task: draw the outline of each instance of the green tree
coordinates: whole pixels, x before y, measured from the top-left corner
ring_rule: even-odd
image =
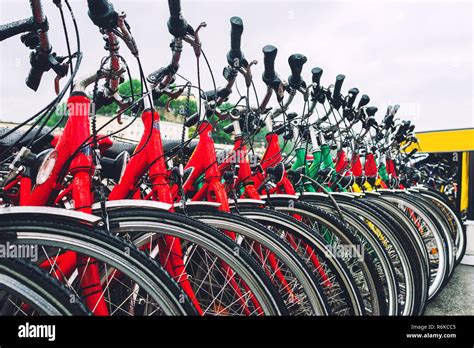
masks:
[[[189,111],[188,108],[188,102],[186,97],[184,97],[179,99],[175,99],[170,102],[170,108],[176,116],[177,115],[184,117],[188,114],[190,116],[197,112],[197,104],[195,100],[193,99],[189,99]]]

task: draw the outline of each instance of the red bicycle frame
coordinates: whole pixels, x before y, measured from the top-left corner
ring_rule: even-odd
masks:
[[[151,193],[143,198],[145,199],[158,201],[170,204],[174,202],[170,187],[169,174],[166,165],[159,125],[160,118],[158,112],[148,109],[142,112],[141,117],[145,130],[137,147],[128,164],[119,182],[113,188],[108,198],[110,200],[116,200],[128,198],[138,199],[142,199],[139,185],[143,176],[148,172],[151,185]],[[160,261],[171,276],[179,283],[190,298],[198,311],[202,316],[203,312],[193,291],[186,272],[182,254],[181,243],[179,239],[165,234],[164,238],[158,241],[161,252],[159,253]],[[175,211],[172,207],[170,211]]]
[[[266,135],[267,146],[261,161],[260,164],[264,172],[258,172],[252,176],[252,180],[256,187],[260,187],[264,180],[265,180],[267,169],[273,167],[282,162],[281,149],[279,143],[278,134],[271,132]],[[289,180],[285,171],[282,179],[277,183],[276,187],[268,193],[278,193],[295,194],[296,192],[290,180]],[[262,192],[266,193],[266,189]]]
[[[141,199],[139,184],[142,177],[148,172],[151,185],[151,192],[143,199],[149,199],[171,204],[178,199],[178,187],[170,187],[169,172],[166,165],[159,125],[159,114],[155,111],[147,110],[141,115],[145,131],[136,149],[136,153],[130,160],[120,181],[112,190],[109,196],[109,200],[114,200],[128,198]],[[184,186],[185,192],[189,192],[191,183],[201,170],[206,172],[207,184],[206,189],[211,187],[209,198],[214,197],[216,202],[221,203],[220,210],[230,211],[226,193],[220,181],[220,174],[217,168],[217,164],[206,169],[205,165],[216,158],[213,141],[210,137],[210,124],[205,122],[198,130],[200,134],[200,140],[186,169],[199,164],[199,165],[187,181]],[[192,289],[185,267],[179,238],[164,235],[164,240],[160,240],[160,260],[166,269],[181,285],[193,302],[200,314],[204,314]],[[243,300],[243,295],[239,288],[233,272],[228,265],[222,264],[230,278],[230,283],[239,298]],[[208,162],[193,160],[194,154],[202,152],[204,146]],[[252,299],[259,309],[257,300],[251,295]],[[234,233],[228,233],[229,236],[235,238]],[[194,196],[193,200],[200,200]],[[247,291],[250,289],[244,284]],[[245,305],[246,312],[250,313]]]
[[[264,173],[260,172],[252,176],[252,173],[248,159],[247,148],[243,142],[242,137],[238,136],[234,144],[234,152],[235,156],[238,160],[239,168],[236,184],[240,183],[244,184],[244,191],[240,197],[260,200],[261,198],[255,184],[261,184],[265,178],[265,174],[267,169],[275,166],[282,161],[281,151],[278,140],[278,136],[274,133],[270,133],[266,135],[267,143],[267,147],[261,162]],[[320,263],[316,255],[310,246],[301,240],[307,254],[324,280],[326,285],[330,286],[329,278],[322,268]],[[286,171],[282,179],[272,193],[279,193],[296,194],[294,188],[291,182],[287,177]],[[280,279],[280,275],[277,268],[276,259],[274,255],[270,252],[269,259],[271,265],[277,272],[277,276],[284,286],[287,284],[285,279]],[[293,235],[288,234],[287,239],[291,246],[296,250],[298,249],[298,244]],[[231,163],[227,160],[220,165],[219,170],[225,172]],[[301,216],[293,216],[300,220]]]
[[[199,141],[186,166],[184,171],[189,171],[190,173],[183,186],[184,192],[187,193],[192,192],[200,176],[204,174],[204,181],[202,186],[195,194],[191,200],[195,201],[205,200],[220,203],[219,211],[230,212],[230,208],[228,200],[228,196],[223,184],[221,182],[221,174],[218,166],[214,142],[212,138],[212,125],[206,121],[202,121],[197,130],[200,136]],[[174,196],[178,196],[178,189],[176,185],[173,189]],[[229,237],[235,239],[235,234],[229,232]]]
[[[230,208],[228,196],[224,186],[221,181],[221,174],[217,163],[217,159],[214,142],[212,138],[212,125],[207,121],[202,121],[196,130],[199,134],[199,141],[184,170],[191,172],[183,185],[185,194],[195,191],[194,187],[196,186],[198,179],[202,176],[204,177],[202,187],[198,189],[192,198],[193,201],[198,201],[205,200],[220,203],[219,211],[230,212]],[[231,275],[230,284],[242,300],[242,294],[231,269],[227,265],[223,264],[227,272]],[[250,299],[255,305],[259,313],[263,313],[257,300],[251,292]],[[176,184],[172,189],[174,196],[179,199],[179,191]],[[228,231],[224,231],[229,237],[235,240],[236,236],[234,232]],[[250,289],[244,281],[243,286],[248,293]],[[246,311],[248,311],[246,304],[242,303]]]
[[[32,179],[24,175],[19,178],[20,187],[19,206],[40,206],[56,204],[63,197],[70,193],[74,204],[74,209],[87,213],[92,213],[91,208],[93,197],[91,184],[94,167],[90,145],[82,146],[90,139],[89,109],[91,100],[83,93],[73,93],[68,99],[67,104],[69,112],[69,117],[63,132],[54,149],[56,160],[49,176],[44,183],[38,184],[32,187]],[[101,280],[97,264],[91,261],[88,257],[69,251],[60,255],[54,261],[65,276],[69,275],[78,264],[81,277],[81,289],[87,306],[97,315],[108,315],[108,308],[102,295]],[[73,178],[69,186],[65,189],[61,182],[61,175],[66,170]],[[41,266],[45,268],[50,267],[50,260],[45,260]],[[76,151],[82,147],[81,152]],[[56,273],[57,278],[61,276]],[[87,264],[87,271],[84,269]]]

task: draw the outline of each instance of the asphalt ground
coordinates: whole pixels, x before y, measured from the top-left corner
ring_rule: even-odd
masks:
[[[460,264],[455,269],[451,278],[448,283],[439,295],[431,302],[426,306],[425,315],[474,315],[474,266],[464,265]]]

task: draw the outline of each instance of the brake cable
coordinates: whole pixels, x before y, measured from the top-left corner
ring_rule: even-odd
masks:
[[[46,125],[56,108],[54,110],[50,111],[45,118],[41,118],[42,124],[36,132],[36,134],[32,137],[27,145],[28,148],[39,142],[47,136],[53,132],[63,119],[64,114],[60,121],[45,134],[37,139],[40,134],[42,130]],[[62,6],[60,1],[54,1],[59,10],[61,17],[66,44],[68,52],[69,62],[71,73],[73,73],[73,56],[71,53],[71,49],[67,27],[65,20],[64,13]],[[73,12],[68,1],[69,0],[65,0],[65,2],[68,7],[73,24],[75,29],[77,46],[77,52],[80,52],[80,42],[79,33],[76,20]],[[72,82],[70,85],[71,91],[72,91],[73,86]],[[57,79],[54,81],[58,81]],[[66,89],[65,87],[64,93]]]
[[[21,142],[33,129],[37,125],[44,119],[45,115],[41,116],[39,115],[47,113],[51,114],[55,111],[57,106],[67,90],[72,84],[75,77],[76,76],[82,61],[82,53],[80,50],[80,37],[78,27],[72,9],[67,0],[65,0],[70,12],[74,25],[76,36],[77,46],[76,57],[77,61],[75,69],[63,89],[53,101],[36,114],[26,120],[5,133],[0,138],[0,140],[3,139],[16,131],[34,119],[36,119],[32,126],[13,144],[9,146],[7,150],[3,151],[0,155],[0,158],[7,154]],[[8,161],[13,155],[11,155],[0,162],[2,164]],[[33,137],[28,145],[28,147],[35,144],[32,141],[36,139]],[[51,129],[44,137],[50,134],[55,129]],[[71,55],[70,59],[72,59]]]

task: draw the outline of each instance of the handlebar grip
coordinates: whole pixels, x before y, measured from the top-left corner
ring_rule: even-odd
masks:
[[[378,110],[378,108],[373,106],[366,108],[366,112],[369,117],[373,117]]]
[[[241,38],[243,31],[243,20],[239,17],[235,16],[230,18],[231,28],[231,48],[227,55],[228,64],[234,68],[239,68],[245,63],[243,54],[241,50]]]
[[[358,88],[352,88],[347,92],[349,93],[349,97],[348,97],[346,105],[348,108],[352,108],[352,107],[359,92]]]
[[[275,46],[271,45],[267,45],[263,47],[262,51],[264,55],[264,67],[263,80],[265,83],[269,83],[273,81],[276,77],[275,69],[274,68],[274,64],[278,50]]]
[[[236,16],[232,17],[231,17],[230,21],[231,25],[231,49],[234,50],[240,50],[241,48],[241,38],[243,31],[243,22],[241,18]]]
[[[312,82],[317,84],[318,87],[320,85],[320,81],[323,71],[324,70],[318,67],[316,67],[311,70],[312,76]]]
[[[180,0],[168,0],[168,2],[170,13],[170,17],[167,24],[168,28],[170,34],[176,37],[185,37],[188,32],[189,27],[187,22],[183,17],[181,11],[181,7]]]
[[[301,54],[294,54],[289,57],[288,62],[290,66],[291,72],[291,74],[288,79],[289,85],[293,88],[297,89],[302,85],[303,81],[301,77],[301,74],[303,66],[307,61],[307,57]]]
[[[33,67],[31,67],[31,68],[28,75],[26,79],[26,85],[30,88],[36,92],[40,84],[44,71],[40,69]]]
[[[411,121],[404,121],[403,124],[403,128],[404,132],[407,132],[409,129],[411,125]]]
[[[223,127],[223,130],[226,134],[230,134],[234,131],[234,127],[232,123],[230,124],[226,125],[228,126]]]
[[[333,92],[333,98],[336,98],[340,96],[341,92],[342,85],[344,81],[346,75],[340,74],[336,76],[336,80]]]
[[[116,13],[112,4],[109,0],[87,0],[89,10],[88,13],[90,18],[95,25],[101,28],[111,28],[116,27],[118,18],[118,14]]]
[[[360,108],[366,105],[370,102],[370,99],[368,95],[364,94],[363,94],[360,100],[357,108],[359,109]]]
[[[114,8],[113,7],[109,0],[87,0],[88,5],[89,13],[95,16],[103,16],[110,12],[110,8]]]
[[[195,125],[199,120],[199,115],[196,111],[196,113],[192,115],[188,118],[184,124],[187,127],[191,127]]]
[[[180,0],[168,0],[168,2],[170,13],[170,17],[175,18],[179,18],[181,15],[181,7]]]
[[[384,122],[385,126],[386,129],[390,128],[393,124],[393,122],[394,116],[390,114],[384,118]]]

